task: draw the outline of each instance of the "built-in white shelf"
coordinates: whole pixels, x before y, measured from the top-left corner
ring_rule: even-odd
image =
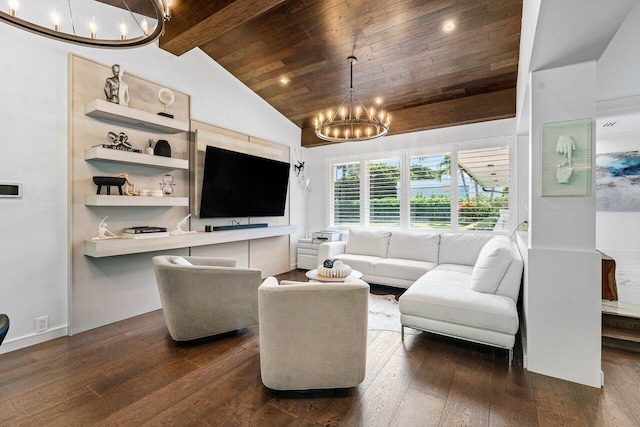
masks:
[[[114,121],[127,124],[134,126],[165,133],[177,133],[189,131],[189,123],[184,121],[177,120],[162,116],[152,113],[98,99],[96,99],[84,105],[84,109],[87,116]]]
[[[141,239],[134,239],[122,238],[103,240],[84,240],[84,254],[90,257],[97,258],[182,248],[211,245],[281,236],[293,234],[298,232],[298,225],[286,225],[284,226],[272,226],[260,228],[251,228],[235,230],[190,233],[165,237]]]
[[[97,160],[115,163],[141,165],[176,170],[174,169],[189,170],[189,164],[188,160],[138,153],[112,149],[101,147],[93,147],[85,150],[84,155],[86,160]]]
[[[136,196],[104,195],[91,194],[91,195],[84,195],[84,204],[87,206],[111,206],[132,207],[136,206],[143,207],[161,207],[184,206],[189,206],[188,197],[158,197]],[[112,191],[116,191],[118,190],[112,187]]]

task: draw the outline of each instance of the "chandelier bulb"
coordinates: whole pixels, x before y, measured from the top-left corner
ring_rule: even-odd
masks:
[[[9,0],[8,3],[9,11],[10,15],[15,17],[17,15],[17,11],[19,8],[19,2],[16,0]]]
[[[54,31],[60,31],[60,27],[61,21],[60,15],[55,8],[54,8],[51,13],[51,19],[53,26]]]
[[[89,30],[90,38],[92,39],[96,39],[97,35],[97,25],[95,21],[95,17],[92,17],[92,20],[89,24]]]
[[[143,19],[140,25],[141,27],[141,29],[144,35],[148,35],[149,33],[149,24],[145,17]]]
[[[164,6],[164,17],[166,21],[170,21],[171,19],[171,14],[172,0],[163,0]]]
[[[126,40],[127,32],[128,34],[128,29],[124,20],[123,20],[119,27],[120,33],[120,39],[122,40]]]

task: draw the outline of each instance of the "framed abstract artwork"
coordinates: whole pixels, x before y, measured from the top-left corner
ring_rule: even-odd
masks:
[[[541,128],[541,156],[542,196],[587,196],[591,194],[591,176],[592,148],[591,134],[592,120],[588,118],[563,122],[549,123],[543,124]]]
[[[640,153],[636,151],[627,152],[596,154],[596,211],[640,211]]]

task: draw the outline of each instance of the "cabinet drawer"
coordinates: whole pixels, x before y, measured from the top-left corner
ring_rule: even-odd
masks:
[[[297,254],[301,254],[315,256],[317,256],[318,252],[317,250],[312,249],[298,248]]]
[[[298,243],[298,248],[308,249],[309,250],[313,250],[317,251],[319,246],[318,244],[304,243]]]
[[[297,267],[301,269],[307,269],[309,270],[317,268],[317,257],[315,256],[310,255],[298,254],[297,259]]]

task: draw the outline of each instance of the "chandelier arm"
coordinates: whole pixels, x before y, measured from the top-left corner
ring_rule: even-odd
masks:
[[[71,0],[68,0],[69,12],[71,21],[72,29],[74,35],[76,34],[75,25],[75,21],[74,23],[72,8],[71,4]]]
[[[332,122],[336,121],[336,118],[338,114],[344,105],[346,101],[349,96],[349,94],[347,94],[343,99],[336,111],[331,119],[331,123]]]
[[[144,33],[144,32],[141,25],[138,21],[134,14],[131,10],[126,1],[124,0],[122,0],[123,3],[126,8],[134,21],[140,30]]]

